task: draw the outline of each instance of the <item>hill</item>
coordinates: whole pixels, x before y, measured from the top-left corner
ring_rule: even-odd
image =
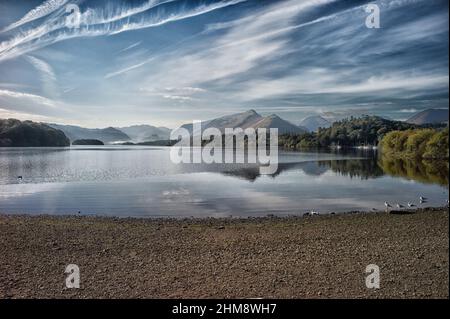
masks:
[[[289,133],[296,134],[304,133],[305,129],[297,126],[285,120],[274,114],[264,117],[253,110],[250,110],[245,112],[233,114],[202,122],[202,129],[211,128],[217,128],[223,133],[225,132],[225,128],[240,128],[244,129],[249,128],[278,128],[279,134],[285,134]],[[192,124],[184,124],[182,127],[188,130],[192,133]],[[194,136],[200,132],[193,132]]]
[[[416,125],[403,122],[390,120],[377,116],[365,116],[357,118],[352,117],[333,123],[331,127],[324,129],[319,129],[318,134],[318,141],[320,145],[327,144],[346,146],[371,145],[378,145],[379,141],[389,132],[395,130],[404,130],[416,128]]]
[[[309,116],[301,121],[300,126],[307,129],[310,132],[314,132],[318,131],[319,128],[327,128],[331,126],[330,122],[324,118],[320,116]]]
[[[383,137],[389,132],[396,130],[400,131],[417,128],[419,126],[400,121],[394,121],[375,116],[365,116],[358,118],[352,118],[346,119],[333,123],[331,127],[320,129],[316,132],[301,134],[288,134],[280,136],[279,145],[284,148],[293,149],[327,147],[333,146],[350,147],[365,145],[369,145],[376,146]]]
[[[0,146],[6,147],[10,146],[13,147],[55,147],[70,146],[70,141],[62,131],[51,127],[45,124],[28,121],[21,121],[14,119],[0,119]]]
[[[409,123],[418,125],[431,124],[448,123],[449,119],[449,110],[447,109],[428,109],[414,115],[406,121]]]
[[[254,129],[261,128],[267,128],[265,129],[274,128],[278,128],[278,134],[295,134],[304,133],[307,131],[303,128],[295,125],[281,118],[275,114],[273,114],[266,117],[264,117],[252,127],[256,128]]]
[[[142,142],[153,141],[164,140],[168,140],[170,136],[170,129],[163,127],[157,127],[149,125],[132,125],[134,126],[122,127],[116,128],[123,132],[130,137],[131,140],[136,143]]]
[[[120,141],[129,141],[130,137],[123,132],[115,128],[111,127],[106,128],[102,129],[93,129],[85,128],[77,126],[70,125],[48,124],[50,126],[56,129],[62,130],[65,134],[71,141],[87,139],[94,139],[102,141],[105,143],[112,143]]]

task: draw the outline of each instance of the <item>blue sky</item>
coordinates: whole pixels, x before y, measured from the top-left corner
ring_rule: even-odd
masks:
[[[346,1],[330,0],[224,0],[220,1],[190,0],[88,1],[51,0],[43,1],[8,1],[0,0],[0,118],[14,118],[81,125],[91,127],[120,126],[143,123],[171,127],[197,119],[201,120],[252,109],[264,115],[274,113],[297,124],[306,116],[344,117],[349,115],[374,114],[396,119],[406,119],[416,112],[430,107],[447,108],[449,95],[448,50],[448,2],[437,0]],[[364,9],[368,3],[376,3],[380,8],[381,29],[368,29],[365,25],[367,14]],[[70,27],[66,9],[68,4],[76,4],[81,11],[79,28]]]

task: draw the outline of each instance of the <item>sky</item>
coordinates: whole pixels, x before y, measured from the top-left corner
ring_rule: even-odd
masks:
[[[448,0],[380,0],[376,1],[322,0],[146,0],[124,1],[117,0],[71,1],[67,0],[15,1],[0,0],[0,118],[9,118],[96,127],[148,124],[173,128],[195,120],[204,120],[252,109],[263,115],[276,114],[296,124],[307,116],[320,115],[330,119],[369,114],[403,120],[426,108],[448,108],[449,91]],[[380,9],[380,28],[366,28],[367,8],[368,3],[376,3]]]

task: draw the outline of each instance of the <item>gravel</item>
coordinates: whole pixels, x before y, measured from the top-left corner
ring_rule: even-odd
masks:
[[[0,215],[0,298],[316,298],[449,298],[449,261],[448,208],[435,209],[422,209],[408,215],[392,215],[384,213],[358,213],[303,217],[231,219],[146,219],[67,216],[26,216]],[[65,288],[65,267],[69,264],[79,265],[82,286],[78,289]],[[367,289],[365,269],[371,263],[380,267],[380,289]]]

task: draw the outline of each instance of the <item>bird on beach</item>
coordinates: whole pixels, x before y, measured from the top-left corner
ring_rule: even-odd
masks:
[[[419,198],[421,202],[423,202],[427,200],[427,198],[422,196],[419,197]]]
[[[21,175],[17,177],[17,179],[22,180],[23,178]]]
[[[396,207],[400,209],[403,208],[404,208],[404,206],[398,203],[397,202]]]
[[[310,214],[311,216],[318,215],[319,215],[319,213],[315,211],[311,211]]]
[[[385,201],[384,204],[386,208],[388,208],[392,207],[389,203]]]
[[[411,208],[411,207],[415,207],[416,206],[412,203],[410,202],[408,202],[407,206]]]

